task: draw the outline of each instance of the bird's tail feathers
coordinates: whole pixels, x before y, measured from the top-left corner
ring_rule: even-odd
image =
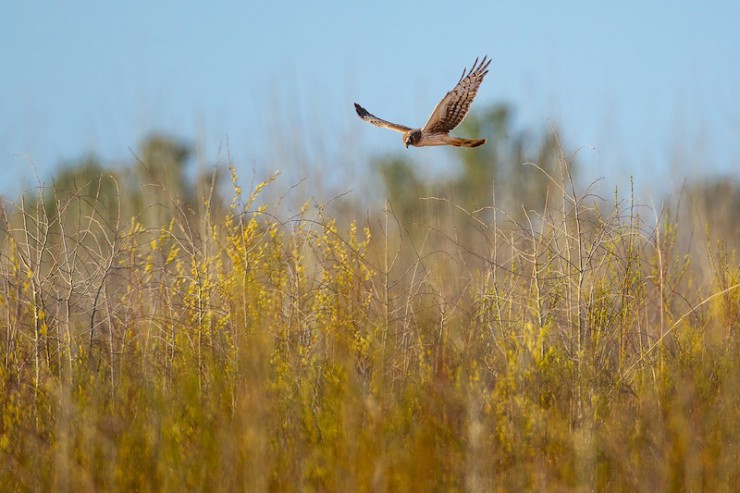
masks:
[[[454,146],[463,147],[477,147],[482,145],[486,143],[486,139],[471,139],[453,138],[450,143]]]

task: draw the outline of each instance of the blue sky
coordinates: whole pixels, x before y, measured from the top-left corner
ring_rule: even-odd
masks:
[[[351,105],[356,100],[381,117],[411,125],[422,125],[439,99],[456,83],[461,70],[486,53],[494,60],[473,108],[501,102],[513,105],[519,124],[536,130],[558,124],[568,153],[579,150],[582,180],[623,185],[634,175],[639,191],[662,194],[693,173],[740,175],[740,2],[586,2],[427,2],[422,3],[382,1],[364,2],[134,2],[14,2],[0,6],[0,164],[0,194],[34,186],[34,167],[46,182],[59,165],[93,152],[108,162],[130,162],[140,139],[156,130],[198,143],[201,163],[225,162],[226,139],[234,163],[244,172],[292,168],[299,179],[303,168],[309,188],[328,183],[358,190],[358,167],[369,165],[371,155],[411,154],[422,172],[437,173],[450,163],[450,149],[404,149],[399,134],[375,129],[358,120]]]

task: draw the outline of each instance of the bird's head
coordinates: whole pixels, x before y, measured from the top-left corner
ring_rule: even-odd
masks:
[[[407,149],[411,145],[416,145],[421,139],[421,130],[418,129],[409,131],[404,134],[404,143]]]

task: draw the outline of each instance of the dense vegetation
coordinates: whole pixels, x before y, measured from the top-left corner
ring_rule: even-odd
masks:
[[[659,210],[644,218],[631,195],[600,200],[591,189],[577,194],[571,164],[552,137],[533,147],[494,142],[466,156],[461,176],[445,183],[425,183],[404,161],[388,160],[378,166],[389,200],[362,214],[346,204],[330,207],[310,201],[293,214],[265,194],[278,185],[270,179],[244,190],[233,167],[230,187],[221,186],[217,173],[206,173],[191,183],[182,171],[187,149],[165,138],[147,140],[131,169],[113,172],[90,160],[33,193],[3,204],[0,220],[0,490],[101,491],[732,491],[740,482],[740,273],[733,227],[719,229],[706,217]],[[492,176],[511,160],[524,176]],[[501,111],[471,124],[505,120]]]

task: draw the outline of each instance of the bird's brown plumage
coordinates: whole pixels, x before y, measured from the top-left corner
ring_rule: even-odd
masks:
[[[406,147],[410,145],[417,146],[449,145],[467,147],[476,147],[485,143],[486,139],[464,139],[450,136],[449,132],[460,124],[467,114],[491,62],[485,56],[478,65],[477,57],[470,71],[464,70],[460,79],[457,84],[438,104],[424,127],[420,129],[415,129],[383,120],[371,114],[356,102],[355,109],[360,118],[376,126],[404,133],[404,143]]]

